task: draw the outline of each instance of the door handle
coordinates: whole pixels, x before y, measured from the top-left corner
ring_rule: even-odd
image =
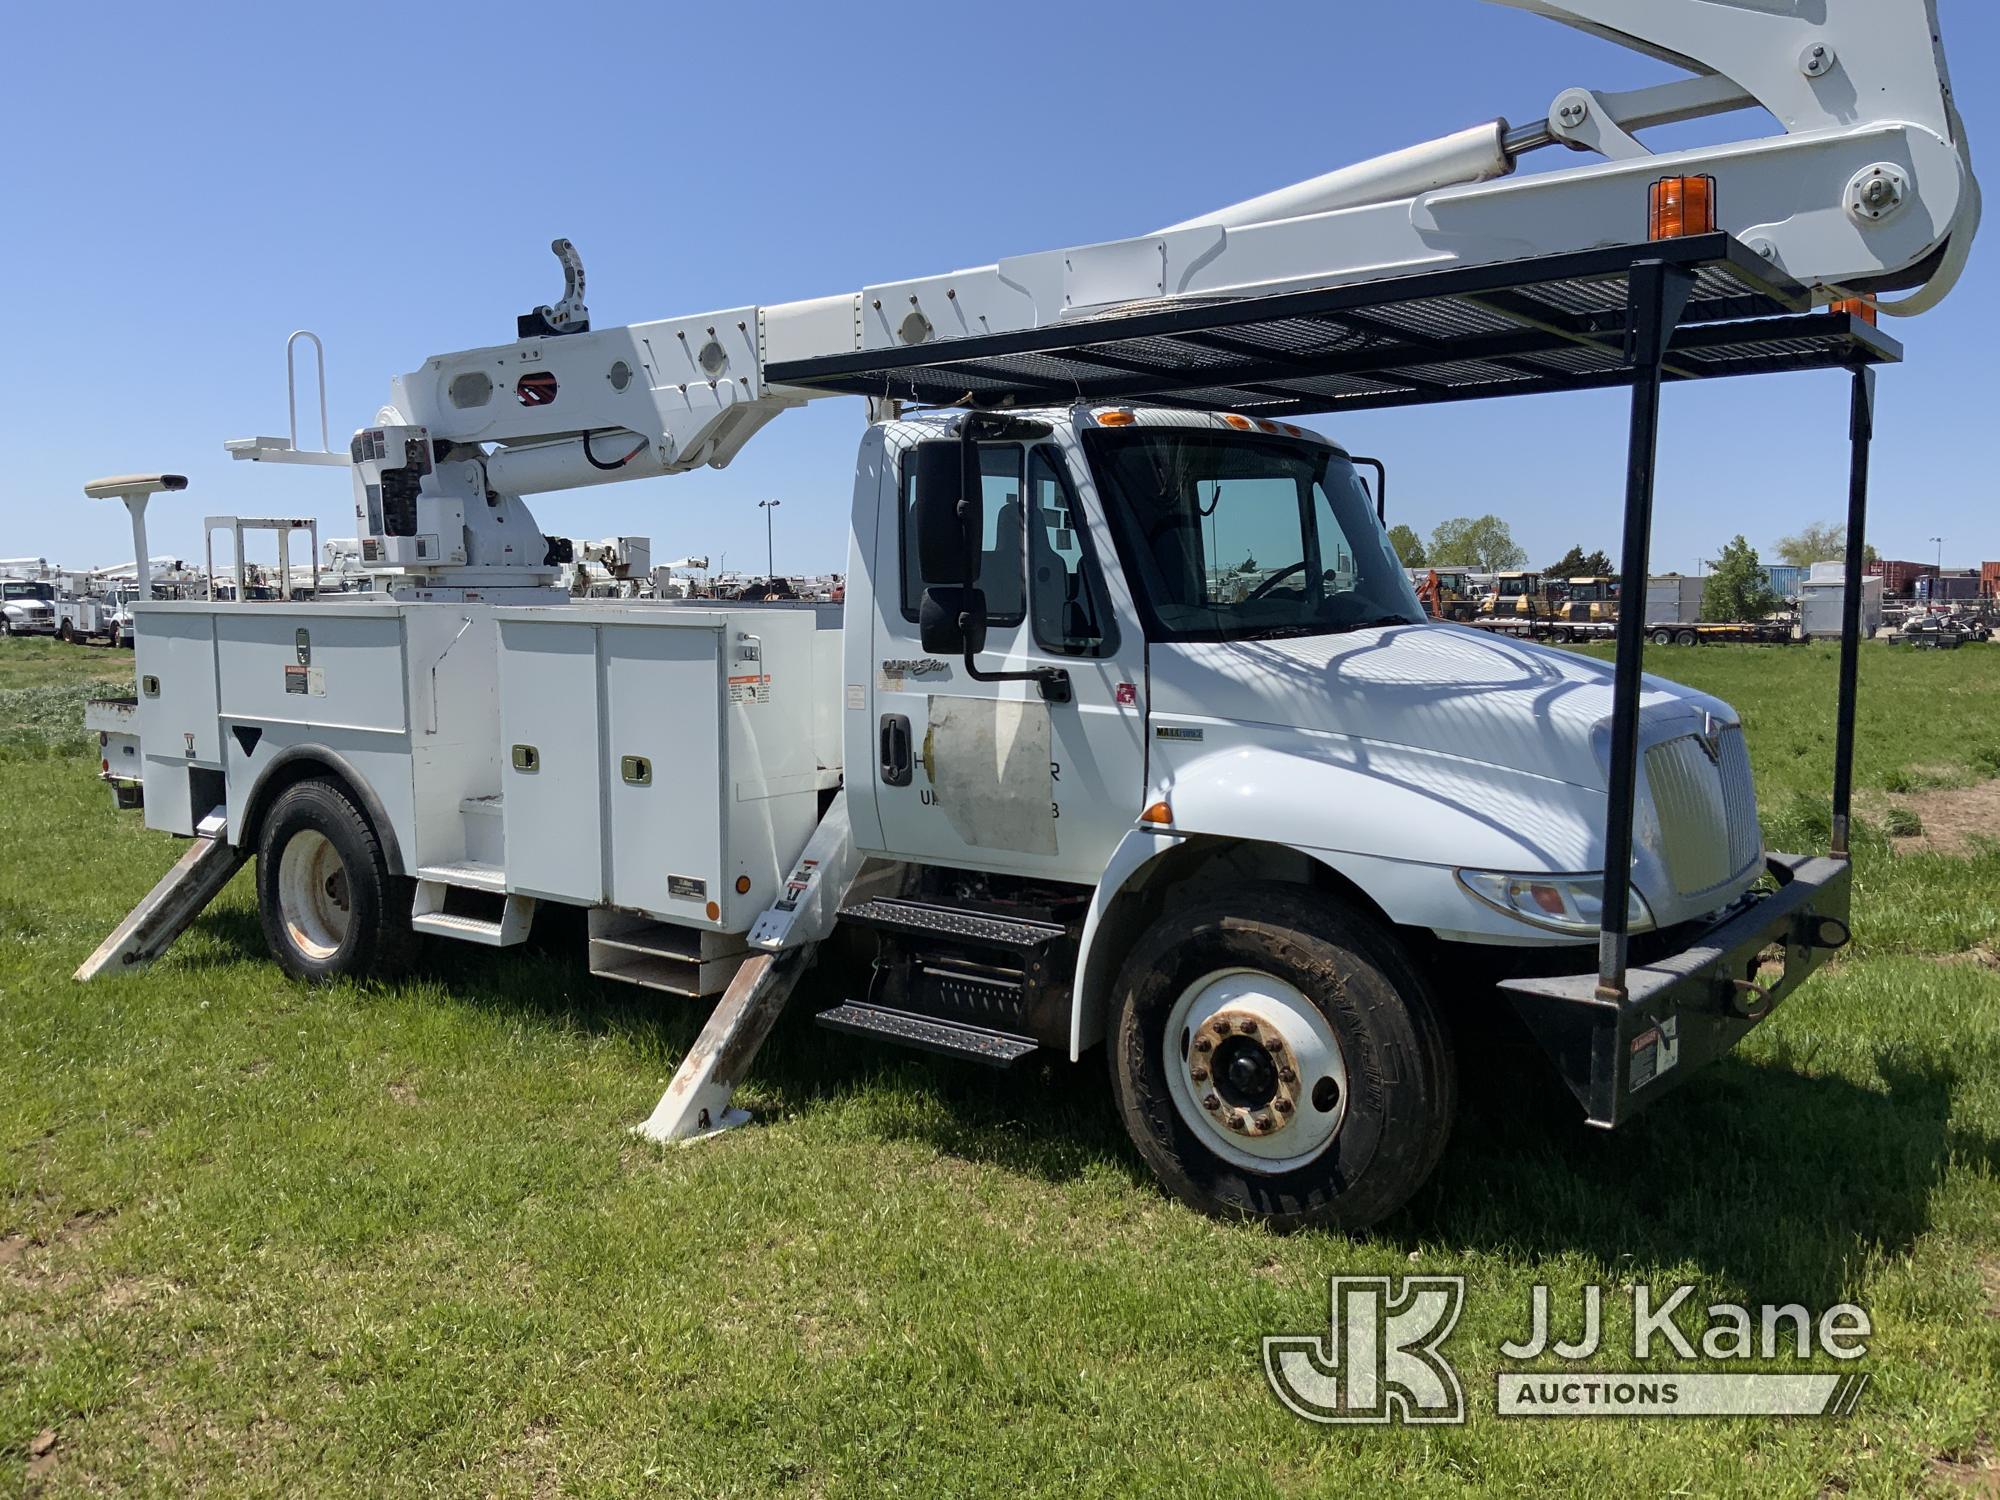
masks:
[[[911,729],[907,714],[883,714],[880,721],[880,766],[881,780],[886,786],[901,787],[911,785],[913,773]]]

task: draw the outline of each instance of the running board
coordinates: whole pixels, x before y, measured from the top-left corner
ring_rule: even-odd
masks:
[[[857,1002],[848,1002],[816,1015],[817,1023],[834,1031],[877,1039],[941,1055],[957,1057],[1002,1069],[1013,1067],[1037,1051],[1037,1043],[1031,1039],[997,1031],[939,1020]]]
[[[189,850],[75,972],[74,979],[85,983],[106,973],[136,973],[161,956],[225,886],[253,852],[228,843],[224,818],[219,808],[199,823],[200,833]]]

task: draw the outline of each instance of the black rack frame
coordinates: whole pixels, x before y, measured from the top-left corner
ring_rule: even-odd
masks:
[[[1727,234],[1715,233],[1254,297],[1125,306],[1039,328],[769,365],[769,383],[931,404],[997,408],[1111,401],[1225,410],[1266,418],[1621,386],[1630,390],[1620,597],[1642,602],[1647,588],[1661,389],[1673,381],[1813,369],[1851,371],[1849,492],[1830,848],[1826,857],[1768,855],[1775,892],[1748,901],[1677,953],[1637,969],[1630,963],[1629,896],[1639,757],[1639,704],[1646,621],[1642,607],[1619,610],[1608,778],[1604,902],[1596,974],[1512,980],[1503,985],[1597,1125],[1614,1126],[1740,1038],[1848,939],[1851,791],[1868,473],[1876,365],[1901,360],[1901,345],[1849,310],[1813,310],[1813,296]]]

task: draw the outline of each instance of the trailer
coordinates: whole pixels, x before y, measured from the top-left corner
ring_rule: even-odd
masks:
[[[348,468],[362,561],[386,586],[366,597],[140,603],[134,715],[147,826],[192,840],[183,862],[78,970],[85,980],[150,963],[252,857],[264,934],[278,965],[301,980],[394,972],[420,937],[513,947],[546,904],[582,908],[593,972],[715,1008],[641,1134],[686,1141],[744,1123],[732,1092],[823,942],[853,942],[870,954],[869,983],[815,1012],[828,1029],[992,1067],[1103,1051],[1107,1101],[1162,1184],[1196,1210],[1289,1228],[1371,1226],[1410,1200],[1446,1147],[1458,1073],[1446,1008],[1512,1008],[1594,1126],[1616,1128],[1738,1042],[1847,942],[1858,588],[1842,634],[1829,848],[1788,854],[1764,849],[1741,718],[1726,702],[1641,673],[1645,614],[1565,624],[1611,632],[1616,666],[1426,616],[1383,530],[1381,472],[1295,417],[1587,388],[1629,391],[1621,597],[1645,591],[1662,388],[1681,381],[1816,369],[1849,375],[1848,578],[1860,577],[1875,369],[1901,356],[1874,319],[1935,303],[1965,264],[1977,196],[1924,0],[1830,0],[1812,7],[1534,0],[1531,9],[1684,66],[1687,78],[1625,94],[1569,89],[1527,125],[1489,124],[1139,236],[794,302],[592,329],[575,248],[558,240],[564,295],[519,317],[512,341],[427,358],[340,456],[257,438],[230,445],[245,460]],[[527,495],[725,464],[765,425],[809,400],[868,402],[852,483],[844,606],[567,599]],[[1780,134],[1654,156],[1636,132],[1761,105]],[[140,473],[85,486],[142,512],[181,476]],[[1574,165],[1511,179],[1516,159],[1545,145],[1577,148]]]
[[[1655,625],[1649,632],[1649,641],[1658,646],[1674,645],[1687,646],[1718,643],[1767,644],[1788,644],[1805,640],[1790,621],[1741,621],[1709,622],[1698,621],[1673,625]]]

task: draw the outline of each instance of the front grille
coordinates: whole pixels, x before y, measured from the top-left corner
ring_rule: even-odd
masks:
[[[1663,858],[1678,895],[1695,896],[1726,884],[1754,862],[1762,850],[1747,748],[1739,725],[1720,726],[1712,743],[1692,733],[1653,745],[1646,753],[1647,776],[1661,833]]]

